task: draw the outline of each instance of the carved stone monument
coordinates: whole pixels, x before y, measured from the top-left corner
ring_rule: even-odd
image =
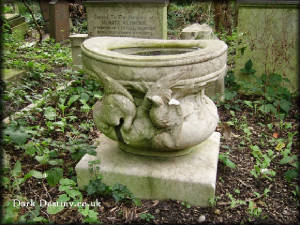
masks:
[[[101,158],[100,170],[104,175],[104,179],[107,183],[118,182],[126,185],[137,196],[143,198],[166,199],[170,198],[189,202],[195,205],[208,206],[208,199],[214,195],[220,136],[215,130],[219,119],[216,106],[205,94],[206,84],[222,77],[226,71],[227,47],[223,41],[217,40],[167,40],[109,37],[98,37],[85,40],[82,45],[82,58],[85,71],[92,76],[103,85],[105,94],[101,101],[97,102],[93,109],[94,120],[99,130],[110,139],[101,136],[97,157]],[[91,156],[85,156],[77,166],[78,182],[80,188],[87,184],[89,179],[87,166]]]
[[[50,37],[55,39],[56,42],[59,42],[69,38],[70,33],[69,14],[69,2],[66,0],[51,0],[49,4],[49,21]]]
[[[16,40],[24,40],[25,38],[25,36],[28,30],[28,25],[25,21],[25,17],[24,17],[20,15],[18,6],[17,1],[13,0],[4,0],[4,6],[11,9],[9,12],[7,12],[3,15],[7,20],[12,32],[12,34]]]
[[[89,37],[102,36],[134,37],[145,38],[167,39],[167,6],[168,0],[84,0],[83,2],[87,10],[88,30]]]

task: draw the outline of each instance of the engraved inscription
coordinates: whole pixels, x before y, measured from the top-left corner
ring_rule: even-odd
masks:
[[[154,35],[155,29],[155,24],[153,24],[153,19],[154,21],[153,15],[136,15],[111,14],[107,15],[95,15],[95,20],[97,21],[92,28],[93,32],[96,36],[120,36],[141,37],[150,37]]]

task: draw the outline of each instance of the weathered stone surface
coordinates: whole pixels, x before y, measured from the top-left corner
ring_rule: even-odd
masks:
[[[218,39],[214,34],[212,28],[210,27],[206,24],[201,24],[195,23],[184,28],[181,33],[181,38],[187,40],[192,40],[199,39],[197,40],[204,39],[202,40],[208,39],[206,40],[213,39]],[[224,82],[224,76],[216,80],[216,81],[208,83],[205,89],[206,95],[211,98],[215,98],[217,97],[221,100],[225,99],[224,98],[225,85]]]
[[[24,70],[8,69],[2,69],[1,74],[2,72],[4,81],[12,81],[17,79],[23,75],[24,75],[26,71]]]
[[[299,90],[299,1],[241,1],[239,6],[238,23],[238,33],[244,33],[242,47],[246,47],[245,51],[237,51],[235,63],[235,76],[237,80],[241,80],[249,82],[253,82],[250,76],[241,73],[239,69],[243,68],[246,62],[251,59],[253,63],[253,67],[256,71],[256,75],[269,74],[275,73],[280,74],[292,81],[286,87],[291,91],[295,91]]]
[[[73,68],[76,69],[82,69],[81,49],[81,47],[80,47],[83,41],[88,38],[88,34],[74,34],[69,36],[71,42],[72,54]]]
[[[49,28],[50,12],[50,6],[49,4],[50,0],[39,0],[40,10],[41,8],[41,13],[45,22],[46,33],[47,32],[49,32],[50,28]]]
[[[21,24],[25,22],[25,17],[24,17],[17,15],[18,16],[14,16],[10,17],[8,16],[9,20],[8,18],[8,24],[12,27],[14,27]],[[10,14],[8,15],[13,15],[14,14]],[[7,17],[6,15],[5,17]]]
[[[28,29],[28,26],[26,22],[24,17],[20,16],[19,9],[17,2],[18,1],[10,1],[6,0],[5,2],[4,0],[4,5],[11,7],[12,11],[8,12],[10,13],[5,13],[4,16],[7,19],[12,31],[12,34],[16,40],[24,40],[26,34]]]
[[[12,27],[11,26],[12,34],[16,40],[24,40],[25,38],[25,36],[28,30],[28,25],[26,22],[22,23],[16,26]]]
[[[48,4],[50,5],[49,10],[49,14],[50,18],[49,19],[50,37],[55,39],[56,42],[59,42],[68,39],[70,33],[69,12],[69,2],[66,0],[53,0]]]
[[[214,39],[218,38],[213,34],[213,31],[211,27],[206,24],[201,24],[195,23],[184,28],[181,33],[181,38],[186,40],[203,39]]]
[[[97,126],[105,135],[122,143],[120,147],[128,151],[136,149],[142,149],[146,151],[162,151],[169,152],[187,149],[202,142],[214,132],[218,122],[218,115],[216,106],[204,93],[206,84],[222,77],[226,71],[227,46],[223,41],[217,40],[162,40],[112,37],[98,37],[85,40],[82,45],[82,57],[86,72],[95,77],[104,87],[105,95],[102,100],[94,106],[94,119]]]
[[[134,37],[145,38],[150,38],[167,39],[167,5],[166,1],[149,1],[145,2],[141,1],[136,1],[132,2],[128,1],[86,1],[85,6],[86,6],[88,23],[88,31],[89,37],[102,36]]]
[[[102,135],[100,137],[100,144],[97,150],[97,156],[85,155],[77,165],[76,170],[79,188],[82,188],[89,183],[91,176],[88,166],[88,161],[99,159],[100,172],[103,176],[103,182],[109,185],[119,183],[127,186],[134,195],[142,199],[169,199],[185,201],[192,205],[203,206],[208,206],[208,199],[214,197],[218,157],[220,141],[220,134],[215,132],[206,140],[200,144],[193,147],[192,153],[179,157],[163,158],[139,156],[121,151],[118,147],[118,143]]]

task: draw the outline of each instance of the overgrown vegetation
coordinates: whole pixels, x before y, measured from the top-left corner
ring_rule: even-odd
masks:
[[[173,3],[171,2],[168,6],[168,19],[167,17],[168,25],[168,36],[172,38],[179,38],[181,30],[186,26],[190,24],[196,23],[203,24],[201,23],[206,23],[209,25],[213,25],[213,14],[212,3],[210,2],[193,2],[181,1],[183,2]]]

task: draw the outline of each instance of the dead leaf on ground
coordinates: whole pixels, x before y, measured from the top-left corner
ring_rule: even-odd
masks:
[[[221,124],[221,128],[223,135],[226,140],[230,140],[232,135],[232,132],[230,127],[227,122],[225,122]]]
[[[275,134],[274,132],[272,136],[275,138],[278,138],[279,136],[279,135],[276,131]]]

